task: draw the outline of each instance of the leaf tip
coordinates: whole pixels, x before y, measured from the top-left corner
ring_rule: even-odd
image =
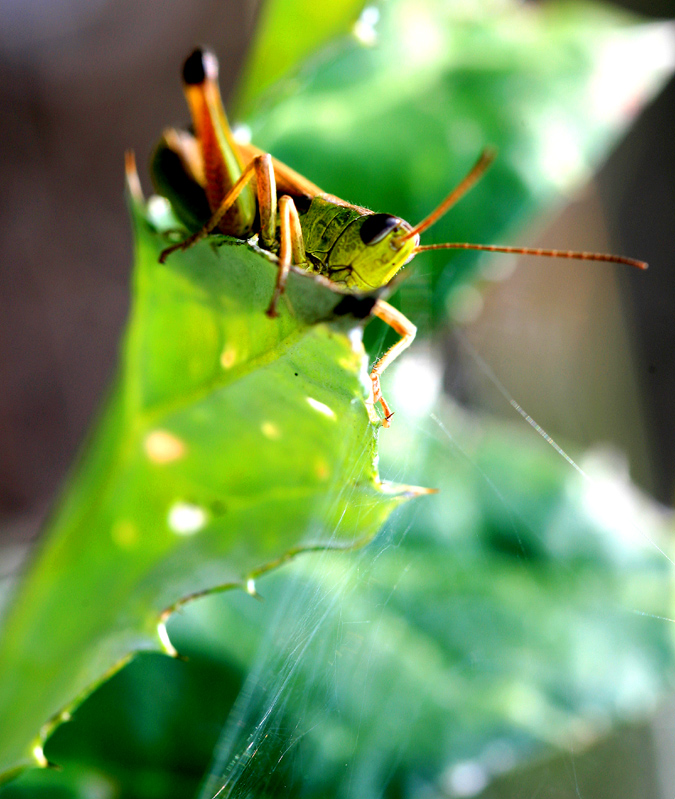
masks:
[[[393,483],[386,481],[382,481],[379,486],[380,490],[385,494],[398,497],[404,500],[410,499],[425,495],[430,495],[439,493],[439,489],[419,486],[414,486],[405,484]]]
[[[160,643],[162,651],[171,657],[178,658],[179,654],[171,642],[167,632],[166,623],[171,611],[165,611],[160,618],[160,620],[157,626],[157,633]]]
[[[263,601],[263,597],[258,593],[254,578],[252,576],[246,579],[244,587],[245,592],[254,598],[260,601]]]
[[[31,754],[35,764],[40,768],[44,768],[53,767],[44,755],[42,734],[34,742],[31,747]]]

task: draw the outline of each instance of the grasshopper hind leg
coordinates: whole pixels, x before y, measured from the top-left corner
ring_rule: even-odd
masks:
[[[261,229],[260,234],[261,242],[265,248],[271,248],[275,240],[276,218],[276,185],[272,160],[270,154],[262,154],[255,157],[244,169],[241,175],[232,188],[224,197],[219,207],[204,226],[199,230],[181,242],[163,250],[159,258],[160,263],[164,263],[169,255],[178,250],[185,251],[198,242],[216,230],[227,213],[237,200],[246,185],[252,180],[256,180]]]

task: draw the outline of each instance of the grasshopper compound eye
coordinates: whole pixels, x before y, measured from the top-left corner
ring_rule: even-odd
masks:
[[[360,236],[364,245],[373,245],[380,242],[394,229],[400,224],[402,220],[395,216],[383,213],[369,215],[362,224],[360,230]]]
[[[204,48],[196,48],[186,60],[183,67],[183,80],[186,85],[201,85],[207,80],[216,81],[218,77],[218,61],[214,53],[208,49]]]

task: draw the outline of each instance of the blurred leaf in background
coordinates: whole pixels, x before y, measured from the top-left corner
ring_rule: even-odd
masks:
[[[340,38],[349,35],[358,21],[365,4],[365,0],[334,0],[329,4],[319,5],[308,0],[288,0],[284,2],[267,2],[262,4],[257,18],[255,39],[248,54],[244,71],[240,78],[237,93],[240,105],[244,107],[275,87],[279,81],[300,67],[318,52],[324,52],[335,45],[340,46]]]

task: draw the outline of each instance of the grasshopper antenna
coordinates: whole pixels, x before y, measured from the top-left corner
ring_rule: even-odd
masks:
[[[636,259],[610,254],[565,250],[487,245],[467,243],[444,243],[442,244],[418,245],[413,252],[417,253],[431,250],[448,249],[460,249],[528,255],[623,264],[644,270],[648,267],[647,263]],[[470,190],[482,176],[496,158],[495,148],[486,148],[464,179],[455,187],[441,204],[425,218],[403,236],[402,240],[410,239],[426,230],[436,222]]]
[[[648,263],[635,259],[611,254],[580,251],[532,248],[464,243],[444,243],[442,244],[421,245],[415,248],[415,253],[426,251],[444,249],[459,249],[518,254],[591,261],[607,262],[631,266],[643,270],[648,268]]]
[[[441,204],[425,218],[402,237],[402,241],[412,238],[428,229],[465,195],[478,181],[496,158],[496,150],[492,148],[485,148],[476,163],[460,183],[455,187]]]

